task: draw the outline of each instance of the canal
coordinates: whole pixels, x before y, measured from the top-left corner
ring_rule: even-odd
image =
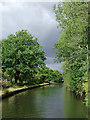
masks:
[[[2,105],[2,117],[5,118],[87,118],[88,116],[88,108],[84,105],[80,99],[76,99],[76,97],[71,93],[67,91],[66,90],[63,85],[51,85],[49,86],[48,86],[32,89],[16,94],[14,96],[4,99],[3,98]]]

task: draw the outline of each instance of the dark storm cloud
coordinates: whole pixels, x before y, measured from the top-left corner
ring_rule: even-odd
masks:
[[[51,67],[53,69],[60,69],[57,63],[53,63],[53,59],[55,55],[55,50],[52,49],[52,48],[57,40],[59,40],[60,37],[59,32],[57,29],[57,25],[58,25],[56,21],[55,15],[53,11],[53,5],[56,3],[48,2],[43,3],[39,2],[35,3],[31,2],[31,3],[26,2],[24,2],[19,3],[5,3],[3,4],[2,15],[2,22],[3,20],[2,27],[2,37],[5,38],[10,34],[14,34],[16,31],[24,29],[28,30],[28,32],[38,38],[38,42],[43,46],[43,50],[46,52],[47,58],[46,62],[47,66]]]
[[[53,48],[55,43],[57,42],[55,41],[60,39],[60,36],[56,27],[55,25],[47,34],[44,39],[43,46],[44,44],[44,49],[47,54],[47,56],[54,57],[55,57],[55,53],[56,49],[51,49]]]

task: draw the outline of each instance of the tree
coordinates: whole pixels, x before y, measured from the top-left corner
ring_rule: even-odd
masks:
[[[57,70],[53,70],[46,66],[42,66],[44,67],[40,67],[39,70],[40,77],[41,79],[40,78],[41,82],[50,82],[50,81],[59,83],[63,83],[63,78],[61,73]]]
[[[45,54],[43,50],[42,50],[40,45],[37,41],[37,38],[36,38],[30,34],[25,30],[20,30],[22,31],[19,31],[14,34],[9,35],[7,38],[8,39],[3,39],[2,42],[2,61],[3,71],[6,71],[10,76],[12,79],[14,76],[15,80],[15,83],[17,83],[17,79],[18,80],[22,82],[22,80],[26,78],[27,80],[29,76],[32,77],[34,73],[37,73],[38,67],[45,65],[44,61],[46,58],[45,59]]]
[[[59,24],[58,23],[58,28],[60,28],[62,29],[60,33],[61,33],[60,38],[60,40],[56,42],[55,47],[58,51],[57,53],[56,51],[56,61],[59,62],[64,62],[63,68],[64,78],[65,80],[72,90],[73,91],[82,94],[83,92],[83,87],[82,83],[86,82],[88,78],[88,64],[89,60],[87,58],[89,52],[88,47],[89,43],[88,42],[88,3],[86,2],[65,2],[57,4],[57,8],[54,4],[54,9],[56,16],[56,20],[57,20]]]

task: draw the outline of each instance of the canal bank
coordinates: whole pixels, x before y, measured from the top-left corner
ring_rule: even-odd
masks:
[[[39,87],[50,85],[50,83],[42,83],[44,84],[32,85],[28,86],[25,86],[21,87],[23,86],[19,87],[15,87],[17,88],[11,87],[7,88],[2,90],[1,92],[0,90],[0,98],[2,98],[3,99],[9,97],[9,96],[13,96],[13,95],[27,90]],[[0,99],[0,100],[1,100],[2,99]]]
[[[21,118],[78,118],[88,118],[88,108],[84,105],[80,99],[76,99],[76,98],[73,93],[71,93],[68,91],[66,89],[64,85],[57,85],[51,84],[53,85],[47,85],[44,87],[38,87],[35,89],[30,89],[19,93],[7,98],[2,100],[2,118]]]

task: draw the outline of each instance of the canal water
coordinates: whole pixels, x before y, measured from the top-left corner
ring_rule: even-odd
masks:
[[[48,86],[32,89],[25,91],[21,93],[19,93],[11,97],[4,99],[3,98],[2,105],[2,117],[5,118],[87,118],[88,116],[88,108],[84,105],[80,99],[76,99],[76,97],[71,93],[67,91],[66,90],[63,85],[51,85],[49,86]]]

